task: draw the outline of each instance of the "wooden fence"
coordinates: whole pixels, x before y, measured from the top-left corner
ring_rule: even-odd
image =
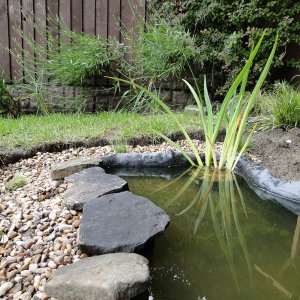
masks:
[[[47,23],[47,16],[51,15],[58,16],[72,31],[79,32],[84,32],[93,35],[99,35],[105,38],[109,36],[114,36],[122,43],[122,38],[120,30],[122,26],[133,29],[134,25],[133,11],[138,11],[140,15],[145,16],[146,12],[146,0],[0,0],[0,72],[3,72],[4,78],[9,81],[19,78],[22,72],[21,68],[15,59],[7,50],[9,48],[20,53],[30,48],[15,30],[22,30],[26,36],[33,37],[37,43],[44,43],[46,48],[45,39],[41,37],[39,32],[34,28],[33,23],[28,16],[34,15],[36,19],[42,20]],[[55,33],[58,29],[55,24],[47,24]],[[22,50],[17,47],[21,45]]]

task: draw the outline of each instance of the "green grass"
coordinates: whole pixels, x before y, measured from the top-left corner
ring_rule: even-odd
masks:
[[[270,91],[263,94],[257,99],[257,104],[255,107],[253,114],[254,116],[253,121],[257,122],[260,129],[271,129],[280,127],[287,129],[295,127],[300,127],[300,93],[299,89],[297,89],[284,82],[276,85],[273,91]]]
[[[109,137],[118,140],[127,140],[134,137],[143,135],[153,137],[154,141],[158,136],[154,133],[155,130],[169,134],[179,130],[169,115],[140,115],[132,113],[108,113],[106,112],[92,115],[72,114],[67,115],[63,114],[53,114],[46,116],[24,116],[18,119],[10,119],[0,118],[0,148],[8,150],[18,148],[29,149],[37,145],[53,142],[69,142],[89,139],[94,138]],[[198,121],[196,115],[187,113],[178,113],[177,116],[187,130],[192,130],[199,129]]]

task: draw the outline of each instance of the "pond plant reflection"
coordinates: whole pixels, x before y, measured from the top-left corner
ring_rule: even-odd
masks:
[[[220,171],[217,169],[190,169],[182,174],[190,174],[182,187],[170,201],[166,203],[166,207],[170,205],[186,192],[190,185],[196,182],[201,184],[195,196],[188,206],[177,214],[177,216],[184,214],[196,205],[199,212],[194,224],[194,235],[196,235],[202,222],[206,215],[210,215],[217,240],[225,256],[238,292],[239,292],[239,286],[236,273],[233,249],[236,243],[234,239],[237,232],[238,241],[242,249],[248,269],[250,281],[252,278],[252,266],[250,260],[246,242],[239,221],[239,215],[237,211],[237,204],[240,203],[242,208],[244,217],[247,218],[247,211],[242,193],[235,175],[230,170]],[[175,182],[174,181],[168,184],[169,185]]]

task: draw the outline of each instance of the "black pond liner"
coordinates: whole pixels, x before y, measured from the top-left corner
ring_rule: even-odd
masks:
[[[182,171],[181,167],[187,167],[191,165],[189,163],[181,153],[170,151],[165,152],[147,153],[133,153],[115,154],[104,156],[102,159],[102,167],[106,169],[117,169],[116,173],[120,176],[159,176],[167,178],[174,176],[174,168],[171,172],[172,167],[177,167],[178,172],[175,171],[175,174],[180,175]],[[235,173],[243,177],[247,183],[261,199],[268,200],[279,204],[286,208],[295,214],[300,216],[300,181],[288,181],[279,179],[272,176],[267,168],[256,164],[250,160],[244,157],[242,157],[239,161],[236,168]],[[166,172],[166,168],[170,168],[170,172]],[[191,155],[192,158],[195,162],[195,158]],[[204,154],[200,157],[204,159]]]

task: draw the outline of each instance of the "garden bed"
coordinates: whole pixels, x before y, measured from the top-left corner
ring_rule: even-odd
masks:
[[[269,169],[272,175],[282,179],[296,181],[300,181],[300,128],[294,128],[289,130],[277,129],[270,131],[258,131],[253,136],[253,143],[254,149],[250,152],[260,160],[262,165]]]

